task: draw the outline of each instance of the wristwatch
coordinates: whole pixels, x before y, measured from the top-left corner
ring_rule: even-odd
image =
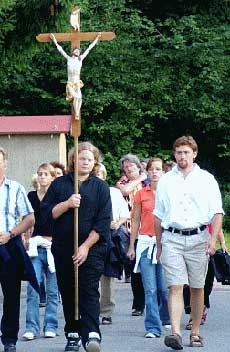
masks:
[[[12,231],[8,231],[8,232],[10,235],[10,239],[14,238],[15,236],[15,235]]]

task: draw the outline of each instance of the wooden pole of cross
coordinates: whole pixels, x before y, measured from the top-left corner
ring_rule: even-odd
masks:
[[[93,41],[98,33],[96,32],[80,32],[80,9],[76,6],[72,11],[70,18],[71,27],[71,32],[67,33],[54,33],[57,42],[65,42],[67,41],[71,43],[71,49],[79,48],[82,41]],[[81,118],[80,114],[77,120],[76,117],[76,113],[74,110],[73,104],[72,102],[71,110],[72,118],[71,129],[71,133],[74,139],[75,154],[74,173],[74,189],[75,193],[79,193],[78,180],[78,139],[81,134]],[[75,268],[75,319],[78,320],[79,318],[78,290],[78,266],[76,263]],[[74,213],[74,252],[77,256],[78,246],[78,208],[75,208]],[[101,32],[100,41],[109,41],[115,38],[115,32]],[[40,34],[35,38],[40,42],[51,42],[50,33],[42,33],[44,34]]]

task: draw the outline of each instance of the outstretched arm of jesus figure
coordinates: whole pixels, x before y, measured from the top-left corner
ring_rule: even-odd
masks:
[[[81,56],[81,59],[84,60],[87,55],[88,55],[92,48],[96,45],[98,41],[101,37],[101,32],[99,32],[96,37],[95,39],[84,52]]]
[[[69,56],[67,54],[59,44],[58,44],[56,39],[53,33],[50,33],[50,38],[56,46],[57,48],[57,49],[65,59],[68,59]]]

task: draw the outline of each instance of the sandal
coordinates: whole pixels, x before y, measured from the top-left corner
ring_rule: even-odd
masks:
[[[203,338],[199,335],[190,335],[190,347],[202,347],[204,346],[203,342]]]
[[[207,310],[205,306],[204,307],[203,312],[201,320],[200,325],[204,325],[204,324],[206,320],[207,314]],[[186,325],[186,330],[191,330],[193,325],[192,319],[191,317]]]
[[[112,318],[110,317],[102,317],[102,325],[111,325],[112,323]]]
[[[182,338],[179,334],[173,333],[175,334],[165,336],[164,342],[167,347],[170,347],[175,350],[181,350],[183,349]]]
[[[206,321],[207,313],[206,307],[204,306],[203,312],[200,325],[204,325],[205,321]]]
[[[186,325],[186,330],[191,330],[193,325],[192,319],[191,317]]]

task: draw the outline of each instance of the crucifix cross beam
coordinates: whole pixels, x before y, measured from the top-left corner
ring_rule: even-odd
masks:
[[[97,35],[97,32],[80,32],[80,10],[81,9],[76,6],[72,11],[70,18],[70,23],[72,28],[72,32],[66,33],[54,33],[55,37],[58,42],[64,42],[68,41],[71,42],[71,46],[72,48],[80,46],[80,42],[83,41],[90,41],[94,40],[96,35]],[[113,32],[101,32],[100,31],[101,35],[100,41],[109,41],[114,39],[115,37],[115,33]],[[47,42],[51,41],[50,37],[50,33],[44,33],[37,36],[36,37],[37,41],[42,42]]]
[[[53,33],[55,36],[58,42],[65,42],[69,41],[69,42],[73,43],[77,41],[81,42],[82,41],[90,41],[94,40],[96,35],[99,32],[81,32],[73,31],[75,32],[63,33]],[[100,40],[103,41],[109,41],[114,39],[115,37],[115,33],[113,32],[101,32],[101,36]],[[37,36],[36,37],[37,41],[42,42],[51,42],[50,35],[50,33],[44,33]]]

